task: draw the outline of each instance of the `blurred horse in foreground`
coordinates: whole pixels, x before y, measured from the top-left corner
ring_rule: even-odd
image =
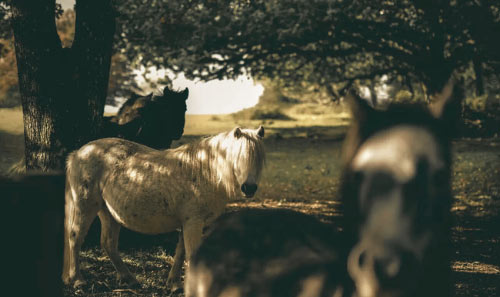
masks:
[[[134,231],[147,234],[157,234],[175,231],[178,227],[182,229],[173,264],[167,282],[174,290],[181,285],[180,275],[183,263],[184,249],[188,260],[201,241],[203,227],[208,225],[221,214],[230,198],[240,193],[249,198],[254,197],[264,164],[265,154],[263,144],[264,128],[252,129],[238,128],[173,149],[157,150],[126,140],[115,138],[100,139],[89,143],[69,155],[67,162],[67,172],[64,263],[63,279],[66,284],[72,283],[76,286],[84,284],[79,265],[79,251],[91,223],[98,215],[101,222],[101,245],[107,253],[117,271],[120,280],[132,285],[137,284],[136,280],[122,261],[117,250],[120,227],[122,225]]]
[[[373,109],[354,93],[351,100],[354,122],[345,140],[343,152],[345,166],[343,174],[341,194],[343,201],[346,225],[344,229],[352,247],[348,260],[348,271],[356,285],[357,295],[361,297],[384,296],[449,296],[451,291],[450,278],[450,239],[452,194],[451,189],[451,142],[459,117],[463,91],[450,81],[428,106],[401,104],[393,104],[383,111]]]

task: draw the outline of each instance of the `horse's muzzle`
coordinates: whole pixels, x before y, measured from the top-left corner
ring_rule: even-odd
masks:
[[[244,193],[246,198],[252,198],[255,194],[257,190],[258,186],[256,184],[252,184],[244,183],[241,187],[241,191]]]
[[[364,297],[389,296],[393,297],[402,296],[407,296],[416,290],[415,285],[420,277],[419,272],[420,264],[412,253],[401,249],[395,249],[378,246],[375,244],[358,244],[351,250],[348,261],[348,272],[356,284],[357,290],[357,296]]]

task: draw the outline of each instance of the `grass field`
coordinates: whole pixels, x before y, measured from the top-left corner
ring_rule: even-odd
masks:
[[[256,127],[262,124],[266,129],[267,163],[257,197],[252,200],[237,200],[229,205],[230,209],[245,207],[283,207],[311,213],[327,221],[335,221],[339,218],[337,193],[340,173],[339,160],[341,143],[348,121],[344,115],[323,116],[301,114],[300,120],[278,121],[251,121],[229,115],[187,115],[185,134],[175,145],[195,140],[201,136],[227,130],[237,126]],[[500,296],[500,139],[467,140],[461,139],[454,142],[453,190],[455,198],[452,210],[455,220],[452,232],[454,252],[453,259],[453,276],[457,296]],[[82,252],[82,272],[90,283],[82,292],[66,288],[65,296],[168,296],[165,286],[166,273],[169,269],[177,238],[176,233],[159,236],[145,236],[123,231],[120,246],[124,260],[142,284],[142,288],[131,290],[119,286],[115,279],[115,272],[110,262],[98,247],[98,236],[91,232]],[[0,174],[4,172],[22,156],[22,128],[20,110],[0,110]]]

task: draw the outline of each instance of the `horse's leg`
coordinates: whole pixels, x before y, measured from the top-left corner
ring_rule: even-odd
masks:
[[[118,273],[118,277],[119,281],[125,283],[130,286],[139,285],[136,279],[123,262],[119,254],[118,250],[118,246],[119,234],[121,226],[115,220],[108,211],[105,207],[98,212],[99,218],[101,222],[101,246],[106,252]]]
[[[181,277],[181,271],[184,263],[185,255],[184,243],[183,238],[183,234],[182,230],[181,230],[175,252],[173,264],[168,275],[167,282],[167,286],[170,290],[175,291],[182,288]]]
[[[71,281],[70,276],[70,270],[72,270],[71,264],[72,262],[70,255],[73,253],[70,249],[69,241],[70,233],[69,229],[70,223],[73,219],[74,212],[73,208],[74,208],[68,182],[66,180],[65,193],[65,211],[64,234],[64,247],[63,266],[62,279],[64,283],[68,285]]]
[[[185,256],[188,261],[195,250],[197,249],[201,242],[202,232],[203,228],[203,224],[201,220],[191,219],[183,224],[182,230],[180,234],[179,243],[177,244],[176,253],[174,257],[174,262],[168,278],[166,283],[170,285],[171,290],[174,290],[178,288],[182,288],[181,279],[181,269],[183,265],[184,261],[184,253],[185,251]]]
[[[89,203],[89,201],[83,201],[81,197],[74,197],[68,183],[67,185],[66,194],[65,217],[65,240],[63,274],[62,278],[65,284],[70,284],[74,282],[74,287],[82,286],[86,283],[80,271],[79,262],[79,253],[84,240],[90,226],[97,214],[98,208],[99,208],[98,203]]]
[[[199,246],[201,242],[203,227],[204,223],[200,220],[193,219],[185,222],[183,226],[183,236],[186,255],[188,265],[192,255],[196,250]]]

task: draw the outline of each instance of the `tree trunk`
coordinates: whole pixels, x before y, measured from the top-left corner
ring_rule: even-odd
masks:
[[[431,30],[432,34],[429,34],[429,37],[421,51],[415,54],[417,58],[416,70],[419,72],[428,90],[428,95],[432,95],[441,91],[450,78],[455,67],[450,60],[445,57],[446,35],[445,29],[441,21],[448,5],[446,0],[419,0],[413,2],[417,8],[424,11],[423,18]]]
[[[15,44],[20,90],[23,108],[25,137],[25,154],[27,170],[34,169],[45,171],[64,168],[64,161],[68,153],[96,137],[102,117],[106,95],[113,38],[115,27],[113,11],[109,0],[78,0],[76,7],[77,19],[75,41],[72,48],[63,48],[56,29],[55,18],[55,0],[15,0],[11,2],[12,12],[12,26],[15,38]]]
[[[109,76],[111,63],[113,39],[115,31],[115,13],[110,0],[77,0],[75,8],[76,14],[75,39],[72,48],[74,57],[77,62],[76,71],[76,78],[79,101],[86,104],[86,123],[91,124],[83,127],[82,135],[88,134],[89,139],[95,139],[99,133],[102,122],[104,109],[109,81]],[[89,140],[84,138],[82,144],[86,143]]]

